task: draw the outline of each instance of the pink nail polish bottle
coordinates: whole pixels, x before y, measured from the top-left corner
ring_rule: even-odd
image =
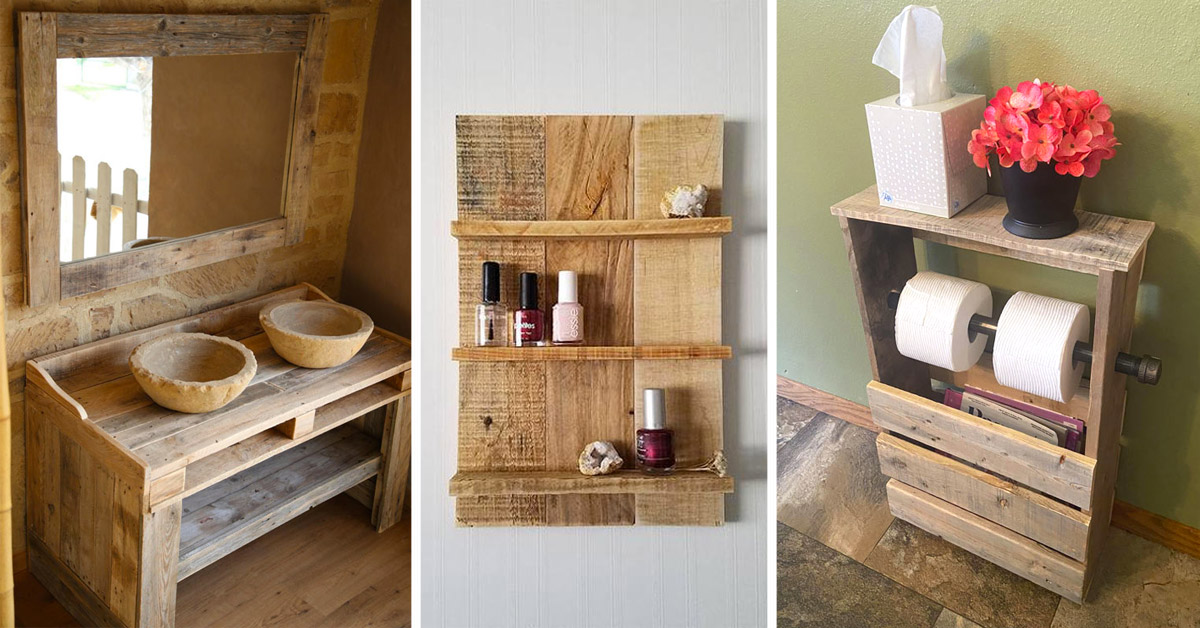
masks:
[[[558,302],[553,308],[552,317],[553,328],[552,339],[555,344],[582,344],[584,339],[583,310],[577,299],[577,275],[575,271],[559,271],[558,278],[558,285],[559,289]]]

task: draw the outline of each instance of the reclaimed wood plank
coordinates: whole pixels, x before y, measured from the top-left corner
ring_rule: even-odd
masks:
[[[681,471],[665,476],[649,475],[633,469],[622,469],[612,474],[600,476],[585,476],[576,470],[555,471],[459,471],[450,481],[451,496],[570,494],[666,494],[689,493],[731,493],[735,482],[732,477],[720,477],[708,471]]]
[[[724,525],[724,497],[721,493],[676,495],[647,493],[635,495],[636,511],[636,523],[640,526],[702,526],[707,527]]]
[[[540,116],[487,116],[461,115],[456,118],[456,142],[458,185],[458,216],[460,220],[486,219],[505,220],[542,220],[546,219],[545,198],[545,135],[544,118]]]
[[[402,516],[405,494],[409,478],[409,467],[411,456],[411,397],[405,396],[388,406],[384,421],[382,439],[382,462],[375,486],[372,503],[372,522],[378,532],[383,532],[397,523]]]
[[[284,214],[287,222],[285,242],[292,246],[303,240],[309,220],[312,179],[312,158],[315,146],[317,120],[328,33],[328,16],[320,14],[306,16],[306,40],[299,60],[298,79],[289,146],[289,159],[284,206]]]
[[[705,216],[718,216],[722,214],[723,164],[723,117],[719,115],[670,115],[666,116],[635,116],[633,126],[634,175],[634,218],[649,219],[663,217],[658,206],[664,193],[681,184],[692,185],[703,184],[709,188],[709,198],[705,208]]]
[[[1091,506],[1095,460],[916,395],[872,381],[867,390],[872,414],[876,424],[903,436],[920,442],[1082,508]]]
[[[58,56],[62,58],[130,56],[166,56],[228,54],[247,54],[303,51],[308,35],[309,15],[198,15],[58,13],[59,25],[56,41]]]
[[[1077,603],[1081,603],[1084,595],[1084,568],[1082,564],[956,506],[894,480],[887,483],[888,501],[894,515],[1012,572]]]
[[[631,174],[633,116],[546,116],[545,121],[545,195],[546,221],[601,221],[605,224],[630,218],[633,212],[633,178]]]
[[[22,144],[20,176],[22,182],[26,302],[32,307],[58,302],[60,290],[59,238],[61,194],[58,174],[60,166],[57,141],[56,64],[55,46],[57,26],[57,14],[21,12],[18,23],[18,74],[20,81],[19,131]]]
[[[1082,562],[1087,558],[1087,540],[1091,517],[1079,511],[1033,491],[891,435],[884,433],[877,438],[878,455],[882,473],[998,524]]]
[[[587,220],[522,221],[516,220],[460,220],[451,222],[451,235],[460,240],[485,240],[538,239],[552,241],[586,241],[636,239],[679,239],[702,238],[723,236],[732,232],[732,217],[710,217],[683,219]]]
[[[952,246],[1046,265],[1094,275],[1102,269],[1128,272],[1139,252],[1143,250],[1154,228],[1155,223],[1081,211],[1076,213],[1081,226],[1074,232],[1058,239],[1040,240],[1023,238],[1007,232],[1000,223],[1008,210],[1003,197],[986,195],[949,219],[880,206],[875,185],[834,205],[831,213],[842,218],[885,224],[911,229],[915,237]]]
[[[599,361],[722,359],[732,359],[732,350],[729,346],[719,345],[672,346],[588,346],[502,347],[483,347],[465,346],[452,349],[452,360],[459,361]]]

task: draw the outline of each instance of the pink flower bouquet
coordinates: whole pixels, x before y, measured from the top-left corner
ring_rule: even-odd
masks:
[[[1103,161],[1112,158],[1118,145],[1110,119],[1111,110],[1095,90],[1078,91],[1069,86],[1035,80],[1021,82],[1015,90],[1007,86],[1000,89],[986,108],[980,128],[973,131],[968,147],[975,164],[990,171],[988,155],[995,151],[1001,167],[1008,168],[1017,162],[1024,172],[1033,172],[1040,163],[1054,164],[1054,171],[1061,175],[1095,177]]]

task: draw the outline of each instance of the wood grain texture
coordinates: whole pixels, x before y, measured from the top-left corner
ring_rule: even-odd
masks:
[[[634,340],[637,345],[676,344],[719,344],[721,327],[721,244],[719,240],[691,239],[675,240],[639,241],[634,243]]]
[[[63,13],[57,15],[59,24],[56,42],[59,58],[134,56],[168,56],[286,52],[302,52],[308,37],[309,15],[180,15]]]
[[[544,220],[546,216],[545,193],[545,135],[544,118],[540,116],[457,116],[456,123],[458,182],[458,216],[460,220]]]
[[[25,283],[27,304],[34,307],[58,301],[59,295],[59,214],[61,202],[57,135],[56,70],[56,15],[48,13],[19,13],[18,72],[20,83],[19,131],[21,135],[21,175],[23,203],[22,221],[25,233]]]
[[[558,302],[558,271],[571,270],[577,273],[578,302],[583,304],[584,344],[589,345],[627,346],[634,344],[634,328],[633,241],[573,242],[550,241],[545,244],[545,293],[547,298],[546,309],[553,328],[551,302]],[[572,347],[583,351],[589,347]]]
[[[547,452],[546,413],[546,364],[526,363],[460,363],[458,461],[460,471],[500,470],[545,470]]]
[[[451,222],[451,235],[461,240],[488,240],[533,239],[556,241],[692,238],[722,236],[732,232],[732,217],[704,217],[691,219],[589,220],[530,221],[506,220],[460,220]]]
[[[498,527],[521,526],[547,526],[547,495],[489,495],[487,496],[463,497],[455,497],[455,524],[460,527]]]
[[[1089,563],[1097,559],[1108,531],[1115,493],[1125,406],[1127,376],[1111,369],[1118,352],[1128,351],[1133,330],[1138,290],[1144,263],[1144,251],[1139,251],[1130,263],[1127,272],[1100,269],[1097,282],[1096,311],[1093,339],[1093,358],[1089,396],[1088,435],[1084,451],[1097,460],[1091,502],[1084,507],[1090,510],[1094,522],[1089,539]],[[1095,570],[1090,571],[1087,582],[1089,587]]]
[[[552,471],[503,471],[459,472],[451,479],[450,490],[452,496],[572,494],[664,494],[687,493],[731,493],[735,484],[733,478],[721,477],[706,471],[680,471],[667,476],[648,475],[631,468],[621,470],[609,475],[597,476],[585,476],[576,470]]]
[[[486,260],[500,263],[501,279],[501,301],[509,313],[506,332],[511,345],[511,314],[519,307],[519,275],[523,272],[532,272],[545,276],[546,247],[544,242],[522,241],[498,241],[494,242],[462,242],[459,246],[459,345],[468,346],[475,344],[474,329],[475,309],[482,299],[482,265]],[[539,284],[539,303],[547,303],[546,283],[542,280]]]
[[[123,620],[112,612],[74,573],[69,567],[57,559],[36,534],[29,534],[29,567],[31,572],[54,596],[57,601],[74,617],[84,621],[85,625],[102,626],[123,626]]]
[[[635,116],[633,129],[635,193],[633,217],[643,219],[662,218],[659,204],[664,193],[679,185],[703,184],[709,188],[709,198],[705,208],[705,216],[718,216],[722,214],[723,162],[723,117],[719,115],[695,115],[691,116]]]
[[[318,14],[305,17],[306,40],[299,61],[298,78],[289,145],[288,173],[285,193],[284,212],[286,219],[286,244],[293,245],[302,241],[309,223],[310,201],[312,194],[312,158],[315,146],[318,106],[324,68],[328,30],[328,16]]]
[[[707,527],[723,525],[725,520],[723,494],[710,494],[679,495],[657,494],[639,494],[635,496],[636,506],[636,517],[638,525],[657,526],[702,526]]]
[[[1175,521],[1125,502],[1116,501],[1112,510],[1111,521],[1112,525],[1175,550],[1200,559],[1200,529]]]
[[[634,365],[628,362],[571,362],[547,366],[545,385],[545,427],[548,437],[545,467],[546,471],[572,471],[578,474],[578,460],[580,454],[588,443],[599,440],[612,442],[628,465],[632,466],[634,459]]]
[[[1082,508],[1089,508],[1093,493],[1093,479],[1096,461],[1081,454],[1051,445],[1032,437],[924,398],[872,381],[868,386],[868,397],[875,422],[882,427],[999,474]]]
[[[496,362],[550,361],[600,361],[722,359],[732,359],[732,350],[730,346],[716,345],[674,346],[619,346],[566,345],[562,346],[528,347],[481,347],[465,346],[452,349],[452,359],[464,362],[473,361]]]
[[[848,400],[790,379],[777,375],[776,381],[777,385],[776,390],[777,395],[813,409],[875,432],[880,432],[881,428],[875,423],[869,407]]]
[[[1056,593],[1076,603],[1081,603],[1084,592],[1084,569],[1083,565],[989,521],[895,480],[890,480],[887,486],[889,504],[894,515]]]
[[[137,626],[173,626],[175,622],[176,585],[178,577],[180,558],[180,548],[181,502],[175,501],[143,518],[140,543],[138,600],[139,606]]]
[[[991,521],[1060,552],[1079,562],[1086,560],[1088,530],[1091,518],[1085,514],[1035,492],[891,435],[883,433],[877,439],[879,461],[882,473]]]
[[[667,428],[674,430],[674,445],[677,465],[683,467],[700,465],[711,459],[715,452],[724,448],[723,427],[723,393],[721,385],[722,363],[716,360],[696,360],[692,361],[639,361],[634,363],[634,390],[639,391],[649,388],[661,388],[665,390]],[[635,396],[636,428],[643,425],[643,400],[640,392]]]
[[[231,258],[277,248],[283,245],[289,219],[281,217],[167,242],[156,246],[139,248],[117,254],[78,260],[61,266],[61,298],[66,299],[129,283],[210,264]]]
[[[633,213],[632,140],[633,117],[629,116],[546,116],[545,121],[545,191],[546,221],[612,221],[630,219]]]
[[[1065,403],[1004,386],[997,382],[992,366],[992,357],[990,353],[984,353],[979,362],[966,371],[958,372],[949,371],[930,365],[931,377],[958,386],[970,386],[1074,417],[1086,422],[1089,415],[1089,380],[1084,379],[1073,397]]]
[[[949,219],[880,206],[875,185],[832,206],[832,214],[845,218],[910,228],[915,237],[952,246],[1095,275],[1102,269],[1122,271],[1129,271],[1135,258],[1144,248],[1154,228],[1155,223],[1081,211],[1076,213],[1081,226],[1074,232],[1058,239],[1040,240],[1022,238],[1006,231],[1000,222],[1008,209],[1003,197],[986,195]]]
[[[378,532],[383,532],[397,523],[401,518],[409,476],[409,469],[411,457],[411,397],[405,396],[388,406],[382,437],[382,460],[373,498],[372,521]]]
[[[887,306],[887,294],[892,290],[900,290],[917,271],[911,231],[905,228],[839,218],[859,305],[874,380],[920,395],[928,396],[932,395],[928,365],[900,354],[895,344],[895,311]]]
[[[615,495],[597,494],[546,494],[546,525],[553,526],[627,526],[636,524],[636,509],[635,496],[628,494]]]

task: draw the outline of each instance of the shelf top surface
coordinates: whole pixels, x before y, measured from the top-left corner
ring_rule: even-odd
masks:
[[[587,494],[698,493],[728,493],[733,491],[734,481],[732,477],[722,476],[706,471],[677,471],[669,475],[649,475],[633,469],[623,469],[609,475],[587,476],[576,470],[541,471],[460,471],[450,480],[450,494],[454,496],[532,494]]]
[[[732,233],[732,218],[728,216],[713,217],[635,220],[572,220],[568,221],[546,220],[456,220],[451,223],[451,235],[460,239],[608,239],[673,238],[715,237]]]
[[[878,201],[876,186],[872,186],[832,206],[831,213],[845,218],[913,228],[915,237],[969,249],[1096,275],[1101,270],[1127,271],[1144,248],[1156,225],[1152,222],[1081,211],[1077,212],[1080,224],[1076,231],[1064,237],[1048,240],[1027,239],[1012,234],[1005,230],[1001,222],[1008,209],[1003,197],[986,194],[950,219],[881,206]]]
[[[340,366],[322,369],[307,369],[290,364],[277,355],[256,321],[261,299],[253,299],[246,310],[253,318],[235,315],[216,321],[229,327],[207,332],[238,340],[254,353],[258,371],[246,389],[229,404],[212,412],[191,414],[172,411],[154,403],[143,391],[130,372],[126,358],[115,360],[141,338],[125,344],[118,335],[89,366],[62,373],[61,379],[48,374],[49,384],[31,381],[64,404],[77,407],[77,413],[103,431],[124,453],[149,467],[151,477],[159,477],[299,415],[315,409],[409,369],[411,365],[411,346],[399,338],[378,328],[354,357]],[[181,319],[180,325],[205,315]],[[274,295],[292,296],[283,291]],[[143,335],[147,330],[128,334]]]
[[[581,361],[670,359],[681,360],[704,359],[728,359],[732,357],[732,350],[729,346],[719,345],[606,346],[567,345],[561,346],[509,347],[487,347],[469,346],[457,347],[452,350],[452,358],[457,361]]]

